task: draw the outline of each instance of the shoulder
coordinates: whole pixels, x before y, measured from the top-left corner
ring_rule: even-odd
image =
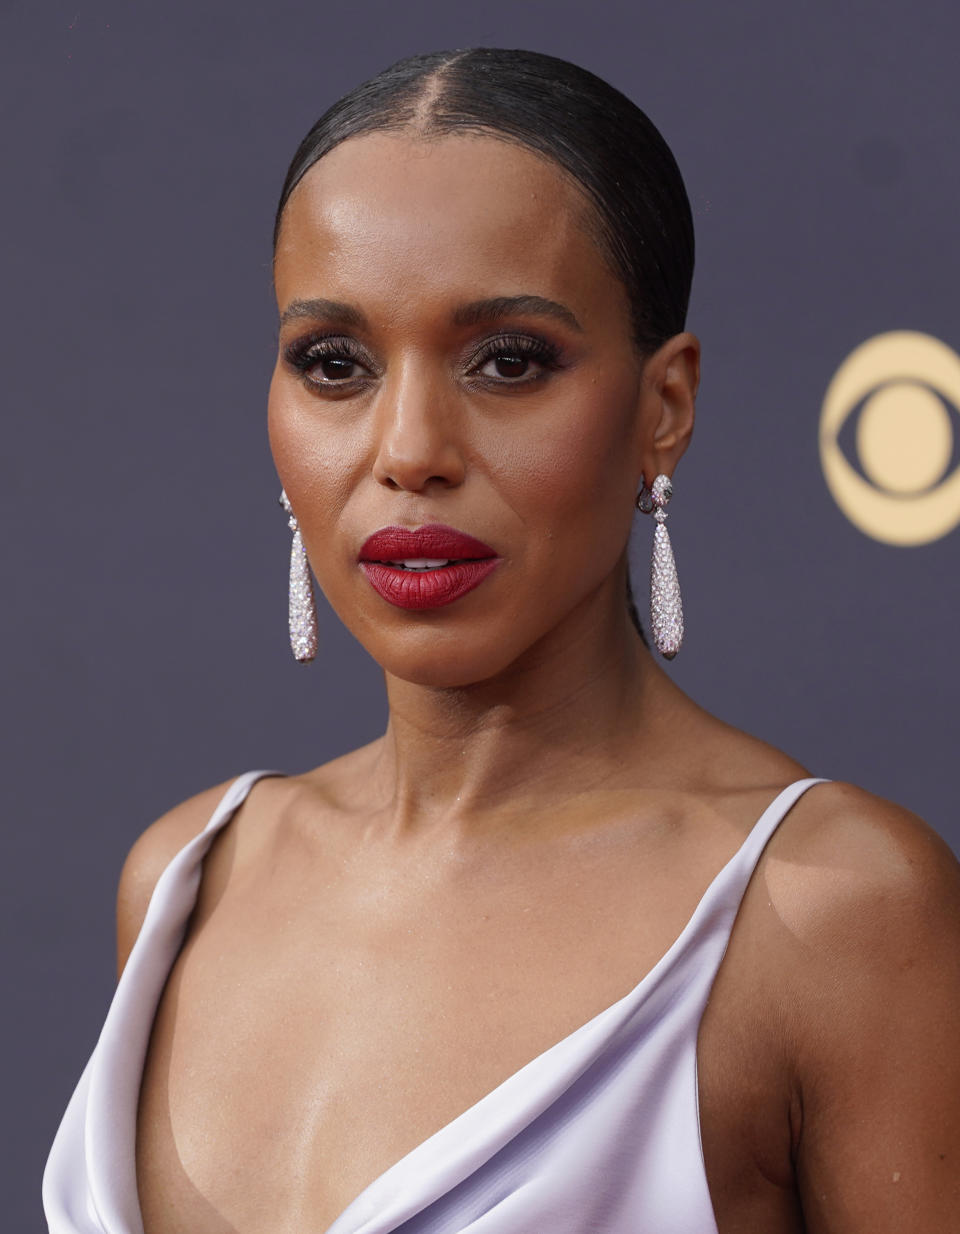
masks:
[[[311,831],[320,819],[329,824],[366,801],[376,750],[376,742],[334,760],[303,775],[267,777],[255,784],[235,823],[229,828],[233,862],[257,862],[278,830],[294,828]],[[157,881],[177,853],[203,830],[227,792],[240,776],[208,788],[171,809],[145,829],[133,844],[123,864],[118,887],[116,916],[118,973],[122,972],[141,927]]]
[[[209,788],[178,804],[147,827],[136,840],[126,856],[120,875],[116,907],[118,973],[122,971],[144,920],[149,902],[159,877],[179,851],[201,832],[236,779],[232,778]]]
[[[833,1230],[842,1212],[844,1230],[882,1232],[912,1228],[952,1230],[959,1196],[954,1145],[960,1140],[960,1055],[955,1040],[960,1014],[960,864],[938,832],[907,809],[845,782],[826,782],[806,791],[774,834],[757,871],[749,916],[747,965],[741,965],[736,1016],[749,1016],[749,1050],[754,1058],[758,1040],[767,1040],[777,1066],[777,1091],[788,1095],[791,1154],[810,1231]]]
[[[861,944],[876,949],[879,929],[897,932],[929,930],[945,915],[960,927],[960,865],[948,845],[932,827],[907,809],[848,783],[830,781],[808,789],[793,811],[800,817],[777,833],[764,874],[772,908],[794,935],[816,950],[819,942]]]
[[[935,978],[929,991],[917,991],[921,999],[944,987],[937,974],[953,967],[960,979],[960,864],[944,839],[925,821],[903,807],[844,781],[813,783],[794,803],[768,841],[745,895],[730,949],[741,958],[732,968],[743,977],[737,988],[738,1008],[745,1013],[747,1001],[757,1014],[755,1024],[773,1033],[784,1058],[822,1059],[833,1045],[842,1054],[895,988],[904,991],[903,972]]]
[[[793,827],[785,827],[765,871],[766,926],[776,941],[773,953],[779,964],[776,1019],[784,1035],[795,1108],[800,1111],[793,1147],[805,1214],[811,1231],[833,1230],[839,1212],[846,1214],[844,1229],[882,1231],[907,1228],[952,1229],[960,1194],[954,1146],[960,1138],[960,1052],[956,1047],[956,1026],[960,1019],[960,864],[945,841],[928,824],[904,808],[846,783],[813,786],[802,801]]]
[[[792,807],[773,834],[755,870],[732,942],[739,957],[738,1006],[744,1015],[749,1004],[753,1026],[771,1034],[771,1043],[807,1094],[822,1082],[830,1088],[833,1068],[843,1066],[899,1005],[904,1022],[923,1009],[935,1017],[934,999],[953,999],[960,1017],[960,864],[948,845],[930,825],[905,808],[846,782],[828,781],[810,786]]]
[[[960,1021],[960,865],[947,843],[926,822],[904,808],[850,784],[834,781],[808,790],[796,828],[786,827],[765,871],[769,927],[778,931],[783,996],[805,1109],[812,1118],[849,1100],[851,1112],[861,1103],[879,1100],[887,1082],[899,1085],[909,1073],[917,1093],[931,1081],[922,1066],[949,1051],[960,1058],[943,1029]]]

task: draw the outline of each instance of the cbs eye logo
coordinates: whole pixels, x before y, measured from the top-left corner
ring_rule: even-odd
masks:
[[[839,367],[825,393],[820,422],[820,455],[825,478],[835,502],[854,525],[877,541],[903,546],[927,543],[950,533],[960,522],[960,466],[951,466],[958,451],[957,421],[960,408],[960,356],[944,343],[920,332],[900,331],[876,335],[856,348]],[[859,469],[848,460],[847,454],[855,455]]]

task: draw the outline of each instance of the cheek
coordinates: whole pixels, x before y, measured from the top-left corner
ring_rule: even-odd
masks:
[[[635,392],[597,384],[551,406],[550,415],[530,432],[504,433],[497,444],[497,485],[531,531],[537,530],[541,548],[569,558],[575,545],[596,554],[602,544],[609,550],[600,554],[608,566],[617,560],[630,531],[639,465],[635,428]]]
[[[268,399],[268,428],[271,451],[279,478],[295,510],[301,513],[304,535],[313,538],[312,530],[335,521],[350,495],[359,446],[348,426],[337,433],[318,433],[317,412],[308,396],[291,389],[290,380],[275,373],[271,383]]]

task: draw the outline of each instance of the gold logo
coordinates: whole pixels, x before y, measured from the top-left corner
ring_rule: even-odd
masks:
[[[953,408],[960,408],[960,356],[940,340],[920,332],[900,331],[879,334],[857,347],[840,366],[826,390],[820,420],[820,453],[824,476],[838,506],[856,527],[876,540],[903,546],[927,543],[944,536],[960,524],[960,466],[944,479],[954,452]],[[855,447],[863,476],[847,460],[837,439],[845,422],[859,405],[855,430]]]

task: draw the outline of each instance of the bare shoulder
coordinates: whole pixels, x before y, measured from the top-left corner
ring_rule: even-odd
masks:
[[[903,1075],[905,1052],[917,1050],[926,1033],[932,1051],[941,1026],[960,1019],[960,865],[949,846],[931,826],[910,811],[851,784],[834,782],[812,786],[795,808],[796,817],[776,833],[763,872],[762,903],[766,935],[773,943],[768,954],[779,973],[779,994],[807,1113],[832,1106],[842,1085],[874,1086],[895,1054]]]
[[[805,1227],[815,1234],[838,1231],[954,1230],[960,1183],[955,1146],[960,1138],[960,1053],[955,1046],[955,1026],[960,1019],[960,864],[939,833],[912,812],[849,783],[830,782],[811,786],[776,831],[759,868],[750,936],[766,983],[751,972],[752,987],[763,987],[757,1022],[770,1027],[791,1099],[791,1154],[803,1204]]]
[[[883,1008],[892,1008],[893,993],[911,988],[922,1002],[931,991],[945,991],[943,975],[953,973],[960,997],[960,864],[943,838],[927,822],[901,806],[844,781],[815,783],[799,798],[773,834],[750,882],[735,940],[748,957],[741,1000],[753,993],[759,1021],[768,1024],[771,999],[777,1007],[777,1034],[786,1058],[824,1061],[825,1052],[835,1048],[842,1058],[864,1034],[872,1031]]]
[[[160,876],[178,852],[203,830],[236,778],[232,778],[209,788],[178,804],[148,826],[136,840],[127,855],[120,874],[116,909],[118,974],[122,972],[144,920],[149,902]]]
[[[941,918],[952,916],[955,929],[960,921],[960,865],[947,843],[929,824],[905,808],[849,783],[833,781],[811,787],[794,809],[797,820],[777,833],[764,874],[771,905],[784,924],[808,945],[839,941],[837,933],[850,944],[859,940],[876,947],[878,929],[893,931],[932,929]]]
[[[938,832],[909,811],[852,785],[838,782],[813,786],[799,803],[789,825],[776,832],[763,870],[761,906],[776,984],[777,1023],[783,1033],[798,1118],[793,1154],[806,1223],[811,1234],[838,1230],[883,1232],[906,1229],[953,1230],[960,1196],[960,1176],[955,1147],[960,1137],[960,1051],[956,1050],[955,1027],[960,1019],[960,864]]]
[[[176,854],[202,830],[233,781],[229,780],[205,790],[172,808],[144,830],[130,849],[122,867],[117,894],[117,934],[118,974],[122,972],[143,922],[152,893],[161,874]]]
[[[231,839],[239,861],[254,860],[277,828],[306,819],[312,827],[323,819],[329,821],[344,813],[345,807],[369,780],[369,770],[375,755],[374,746],[367,746],[343,756],[302,775],[271,777],[258,782],[243,805],[237,825],[230,825]],[[159,877],[179,851],[202,831],[235,780],[231,779],[215,785],[178,804],[147,827],[131,847],[121,871],[117,897],[117,946],[118,972],[122,972],[144,920],[149,902]]]

